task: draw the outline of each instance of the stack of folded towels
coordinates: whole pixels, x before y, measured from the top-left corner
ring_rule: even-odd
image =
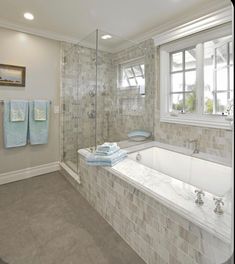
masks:
[[[121,150],[120,147],[118,147],[117,143],[112,143],[106,142],[105,144],[99,145],[94,153],[89,155],[86,160],[88,165],[99,166],[107,166],[111,167],[113,166],[122,160],[126,157],[127,157],[127,153],[125,150]]]

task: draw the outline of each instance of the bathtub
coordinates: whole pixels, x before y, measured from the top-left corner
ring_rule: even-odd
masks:
[[[126,146],[126,142],[120,142],[118,143],[121,148],[126,149],[129,157],[112,167],[102,167],[102,171],[106,172],[119,178],[143,193],[190,221],[226,243],[231,244],[232,224],[231,204],[232,202],[231,193],[232,181],[232,168],[227,165],[225,160],[219,160],[213,161],[214,157],[201,153],[193,155],[191,150],[171,146],[154,141],[155,142],[148,142],[143,144]],[[214,213],[215,205],[214,197],[222,197],[224,203],[223,207],[224,211],[224,215],[218,215]],[[195,202],[196,198],[195,189],[203,190],[205,194],[203,198],[204,202],[204,206],[198,206]],[[90,152],[86,148],[78,151],[82,159],[86,159]],[[88,168],[90,166],[84,165]],[[90,170],[95,169],[91,167]]]
[[[214,195],[214,196],[223,197],[231,190],[232,182],[232,168],[228,166],[223,165],[191,156],[179,153],[162,148],[158,147],[150,147],[150,148],[131,153],[128,156],[128,158],[133,160],[150,168],[186,183],[192,185],[201,190],[206,191]]]

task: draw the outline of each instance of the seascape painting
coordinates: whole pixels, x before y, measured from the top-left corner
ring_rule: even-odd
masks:
[[[25,67],[20,66],[8,65],[4,64],[0,64],[0,87],[1,85],[6,86],[25,86]]]

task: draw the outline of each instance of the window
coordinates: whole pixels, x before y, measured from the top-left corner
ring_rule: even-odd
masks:
[[[145,68],[143,59],[139,59],[127,63],[121,64],[119,66],[119,77],[120,75],[119,84],[119,88],[122,89],[134,88],[139,90],[139,94],[144,95],[145,93]]]
[[[230,128],[229,122],[230,118],[226,118],[227,115],[232,115],[233,93],[233,57],[231,25],[226,25],[221,27],[212,29],[162,46],[160,48],[160,75],[161,97],[161,121],[213,127]]]
[[[194,112],[196,107],[196,95],[195,91],[196,77],[196,52],[195,47],[187,49],[180,51],[174,52],[170,54],[170,65],[171,63],[170,72],[170,81],[171,85],[170,96],[170,111],[177,110],[182,112]]]
[[[227,107],[232,103],[233,99],[233,68],[232,45],[232,39],[229,35],[228,37],[221,38],[210,41],[204,43],[204,113],[209,114],[228,114]]]

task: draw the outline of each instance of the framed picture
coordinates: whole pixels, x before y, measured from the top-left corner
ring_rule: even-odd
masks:
[[[26,67],[11,65],[4,64],[0,64],[0,86],[17,86],[24,87],[25,85]]]

